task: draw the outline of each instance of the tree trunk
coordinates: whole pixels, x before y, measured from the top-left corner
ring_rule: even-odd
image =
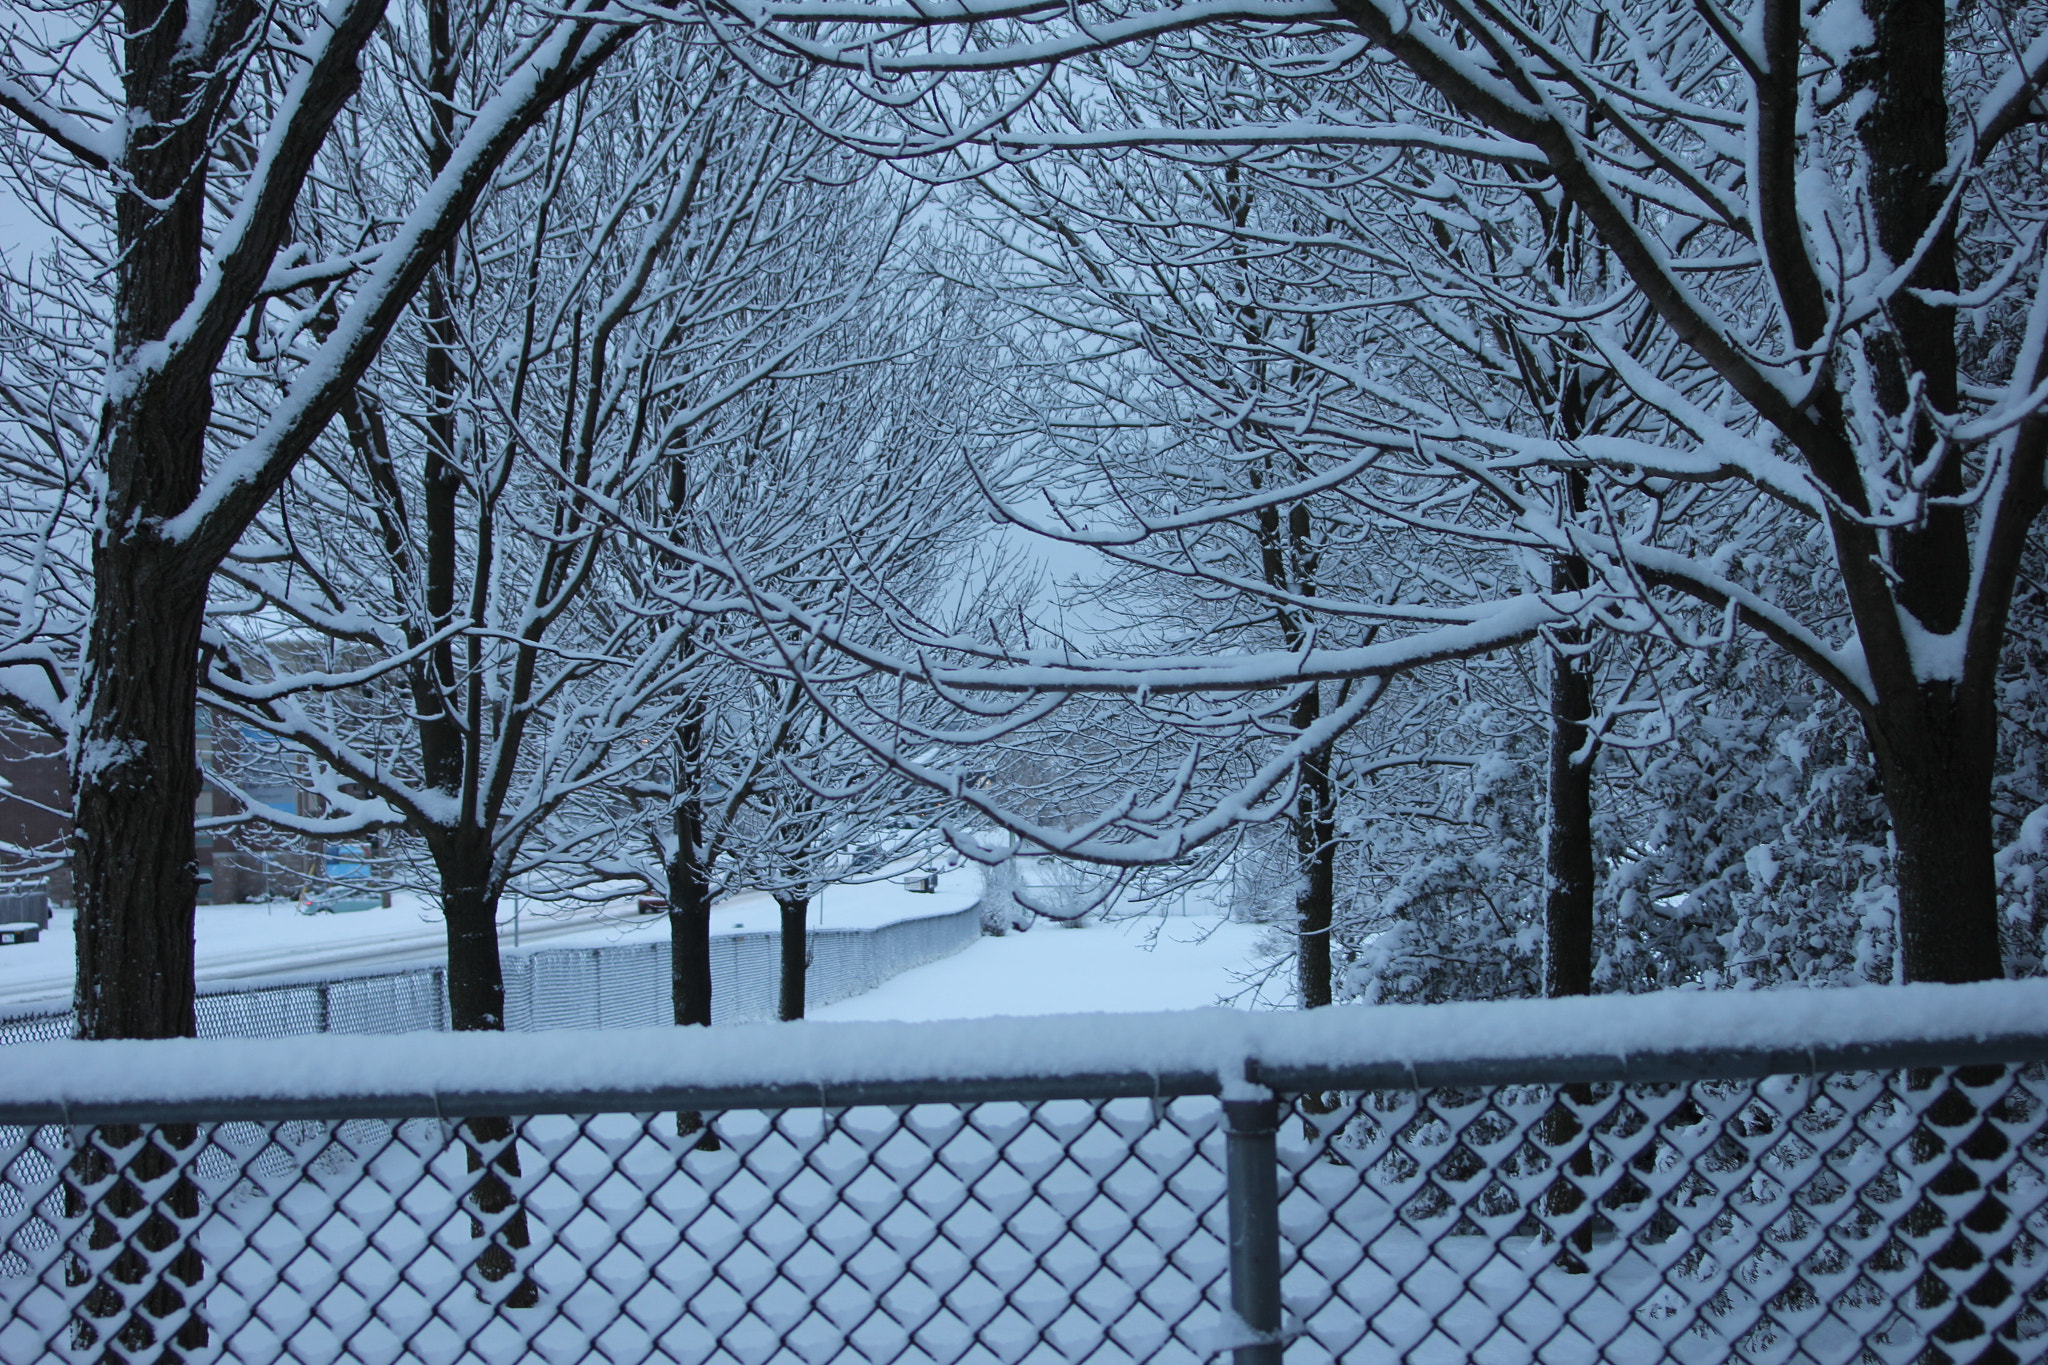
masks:
[[[672,1002],[676,1025],[709,1025],[712,1021],[712,980],[709,941],[711,902],[708,870],[701,862],[701,811],[693,798],[678,799],[675,817],[676,851],[668,869],[668,892],[672,950]]]
[[[1592,715],[1590,666],[1582,651],[1588,640],[1584,629],[1559,630],[1550,652],[1549,711],[1550,730],[1545,833],[1545,922],[1543,986],[1545,998],[1591,994],[1593,990],[1595,863],[1592,841],[1593,767],[1588,724]],[[1574,371],[1561,385],[1555,413],[1558,427],[1568,437],[1575,440],[1586,428],[1591,396]],[[1591,584],[1590,566],[1582,556],[1567,553],[1552,560],[1552,590],[1560,594],[1584,592]],[[1586,513],[1590,497],[1585,473],[1567,471],[1561,491],[1566,510],[1575,518]]]
[[[448,990],[451,1027],[457,1031],[501,1031],[504,1026],[504,987],[495,916],[498,897],[491,881],[488,848],[450,851],[440,867],[447,938]],[[485,1288],[519,1274],[519,1281],[501,1300],[506,1308],[534,1307],[539,1301],[538,1287],[520,1271],[520,1254],[532,1244],[528,1218],[513,1189],[521,1174],[514,1123],[503,1115],[466,1118],[460,1125],[468,1169],[471,1174],[472,1237],[489,1239],[473,1264],[480,1297],[492,1298]]]
[[[202,1212],[198,1188],[180,1174],[165,1189],[161,1182],[179,1169],[181,1155],[198,1142],[194,1125],[180,1124],[147,1129],[127,1124],[98,1128],[70,1163],[64,1190],[65,1213],[74,1218],[88,1218],[87,1248],[98,1253],[121,1247],[97,1278],[81,1259],[67,1266],[68,1285],[91,1284],[71,1331],[73,1350],[86,1352],[105,1344],[97,1359],[103,1365],[123,1365],[137,1359],[169,1364],[184,1361],[186,1351],[203,1351],[209,1343],[209,1330],[188,1295],[203,1279],[204,1267],[196,1248],[179,1246],[185,1236],[179,1224],[194,1225]],[[151,1283],[131,1311],[126,1307],[137,1285]],[[150,1270],[152,1261],[164,1266],[161,1274]],[[124,1163],[112,1154],[130,1152]]]
[[[1978,592],[1999,606],[2000,630],[1970,650],[1958,682],[1907,680],[1913,650],[1877,668],[1879,703],[1866,718],[1896,845],[1900,974],[1907,981],[1964,982],[2002,977],[1991,805],[1998,728],[1993,694],[2005,605],[2010,601],[2016,549],[2002,566],[1986,562]],[[1904,439],[1899,453],[1923,470],[1941,438],[1925,412],[1956,413],[1960,387],[1955,331],[1956,241],[1951,227],[1924,238],[1950,188],[1946,16],[1943,0],[1870,0],[1873,53],[1854,73],[1872,97],[1857,127],[1866,152],[1871,210],[1881,250],[1892,262],[1919,261],[1907,284],[1886,305],[1894,330],[1867,347],[1875,396]],[[1990,1327],[2013,1314],[2014,1288],[1998,1258],[1987,1259],[1981,1247],[2009,1235],[2011,1215],[1997,1183],[1986,1189],[1975,1168],[2001,1159],[2008,1142],[1963,1086],[1991,1084],[1996,1068],[1963,1068],[1921,1129],[1967,1136],[1956,1148],[1971,1161],[1953,1160],[1929,1188],[1950,1198],[1983,1191],[1961,1217],[1924,1201],[1909,1220],[1909,1231],[1927,1236],[1945,1221],[1950,1232],[1915,1286],[1922,1312],[1953,1305],[1919,1358],[1925,1364],[2016,1362],[2020,1357]],[[1935,636],[1958,630],[1971,604],[1974,569],[1961,453],[1950,445],[1924,478],[1932,500],[1917,523],[1889,533],[1897,606]],[[2012,475],[2026,500],[2022,528],[2039,513],[2039,468],[2021,460]]]
[[[1589,738],[1590,688],[1586,672],[1579,661],[1561,652],[1553,653],[1550,686],[1550,728],[1546,834],[1544,995],[1550,998],[1589,994],[1593,991],[1594,943],[1594,860],[1592,842],[1593,771],[1590,754],[1575,759]]]
[[[1585,630],[1560,630],[1550,652],[1549,707],[1550,729],[1546,799],[1543,993],[1547,999],[1593,993],[1595,860],[1592,841],[1593,767],[1590,745],[1591,679],[1586,659],[1577,652],[1586,642]],[[1562,1243],[1555,1264],[1570,1274],[1586,1274],[1598,1213],[1587,1208],[1586,1186],[1592,1183],[1596,1167],[1590,1141],[1571,1106],[1591,1107],[1595,1100],[1590,1086],[1561,1087],[1543,1125],[1547,1141],[1560,1149],[1556,1176],[1544,1202]],[[1559,593],[1582,591],[1590,584],[1590,569],[1583,557],[1565,554],[1552,563],[1552,589]],[[1576,381],[1566,384],[1558,410],[1561,427],[1575,437],[1584,426],[1586,394]],[[1588,493],[1583,473],[1568,472],[1563,496],[1574,514],[1585,512]]]
[[[1594,862],[1592,842],[1593,772],[1591,754],[1574,759],[1589,738],[1590,682],[1581,661],[1561,651],[1553,651],[1550,685],[1550,745],[1547,802],[1545,924],[1543,987],[1546,998],[1592,994],[1594,957]],[[1563,1086],[1544,1125],[1546,1141],[1560,1148],[1558,1175],[1547,1194],[1547,1212],[1564,1230],[1556,1265],[1572,1274],[1585,1274],[1598,1215],[1588,1209],[1584,1187],[1594,1182],[1595,1162],[1589,1139],[1567,1100],[1589,1108],[1595,1101],[1590,1086]],[[1574,644],[1581,632],[1570,631],[1560,643]],[[1555,577],[1567,578],[1572,566],[1564,564]]]
[[[212,402],[210,384],[183,369],[139,369],[143,351],[167,335],[192,298],[200,279],[207,137],[222,91],[182,48],[183,8],[151,0],[125,4],[124,91],[132,114],[123,166],[134,188],[117,196],[113,360],[99,438],[106,479],[93,555],[94,601],[88,635],[74,766],[79,1025],[81,1038],[160,1038],[192,1035],[192,923],[197,888],[192,823],[200,786],[194,733],[200,633],[209,568],[160,535],[163,520],[187,509],[199,489]]]
[[[191,582],[162,547],[109,544],[95,558],[96,599],[89,643],[86,717],[73,768],[75,798],[76,992],[79,1037],[90,1039],[190,1037],[194,1035],[194,922],[197,880],[193,820],[201,784],[194,738],[204,582]]]
[[[1966,1087],[1990,1087],[2011,1079],[2017,1067],[1959,1067],[1951,1076],[1936,1069],[1906,1073],[1907,1088],[1920,1091],[1939,1084],[1944,1090],[1927,1108],[1918,1131],[1928,1142],[1948,1148],[1947,1159],[1925,1188],[1950,1199],[1980,1191],[1971,1209],[1959,1219],[1923,1195],[1902,1221],[1905,1232],[1918,1239],[1940,1238],[1913,1289],[1914,1306],[1927,1316],[1949,1307],[1916,1360],[1916,1365],[2016,1365],[2021,1358],[2008,1343],[2020,1341],[2027,1311],[2010,1309],[2017,1292],[2009,1274],[2027,1232],[2012,1227],[2013,1176],[2000,1173],[1987,1185],[1982,1172],[1996,1168],[2010,1157],[2011,1140],[1996,1121],[1986,1118]],[[1987,1257],[1985,1246],[2000,1248]]]
[[[1956,413],[1961,379],[1955,335],[1956,241],[1952,226],[1927,233],[1951,187],[1946,17],[1943,0],[1869,0],[1873,50],[1853,74],[1871,98],[1858,124],[1878,245],[1892,263],[1919,258],[1907,285],[1886,302],[1893,332],[1877,334],[1866,347],[1874,395],[1892,422],[1897,454],[1921,471],[1930,501],[1918,521],[1889,533],[1888,558],[1898,609],[1937,637],[1964,628],[1974,591],[1998,607],[2000,629],[1973,643],[1957,682],[1913,678],[1914,649],[1901,640],[1872,664],[1880,700],[1866,718],[1895,838],[1900,974],[1906,981],[1966,982],[2003,976],[1990,804],[1998,731],[1993,690],[2021,535],[2041,506],[2039,466],[2020,459],[2011,475],[2027,502],[2007,556],[1974,562],[1961,450],[1943,441],[1928,413]],[[1986,1190],[1973,1165],[1998,1161],[2007,1141],[1962,1086],[1993,1083],[1997,1068],[1964,1068],[1921,1130],[1971,1135],[1957,1146],[1972,1162],[1953,1161],[1929,1188],[1949,1197],[1984,1191],[1961,1217],[1923,1201],[1914,1218],[1948,1222],[1949,1234],[1915,1287],[1922,1312],[1953,1304],[1919,1358],[1925,1364],[2016,1362],[2020,1357],[1989,1326],[2013,1313],[2014,1286],[1997,1259],[1987,1260],[1981,1247],[2009,1234],[2011,1215],[1996,1186]],[[1864,638],[1889,638],[1882,602],[1866,610],[1879,630],[1858,623]]]
[[[124,97],[130,113],[122,165],[128,182],[115,203],[116,266],[112,363],[99,437],[104,482],[93,554],[94,601],[87,636],[72,773],[78,1036],[85,1039],[193,1037],[194,1033],[195,810],[200,789],[195,729],[200,639],[209,568],[160,534],[163,521],[188,507],[200,486],[212,399],[210,385],[184,368],[151,372],[137,367],[143,350],[167,335],[193,296],[200,278],[207,141],[225,87],[186,43],[184,9],[155,0],[129,0],[122,8]],[[76,1213],[92,1212],[90,1248],[124,1247],[88,1293],[73,1338],[81,1347],[106,1342],[105,1359],[151,1358],[172,1363],[207,1345],[208,1330],[187,1296],[204,1271],[174,1215],[197,1222],[198,1190],[181,1175],[155,1195],[156,1208],[128,1233],[118,1227],[147,1207],[138,1183],[167,1177],[197,1134],[181,1124],[157,1130],[121,1174],[106,1155],[143,1135],[129,1127],[101,1130],[73,1161]],[[219,31],[249,22],[243,9],[215,16]],[[76,1261],[67,1273],[82,1282],[95,1273]],[[135,1314],[122,1306],[145,1283]],[[167,1339],[162,1327],[189,1309]]]
[[[1584,631],[1563,630],[1551,655],[1549,695],[1550,726],[1545,857],[1545,923],[1543,987],[1546,998],[1592,994],[1594,957],[1594,858],[1592,842],[1593,772],[1591,752],[1578,756],[1588,745],[1592,687],[1583,659],[1567,651],[1583,642]],[[1595,1100],[1590,1086],[1562,1086],[1544,1126],[1546,1140],[1560,1149],[1556,1178],[1546,1195],[1547,1212],[1563,1230],[1556,1264],[1569,1273],[1586,1274],[1597,1214],[1588,1210],[1584,1188],[1595,1174],[1594,1152],[1570,1103],[1590,1108]],[[1553,588],[1561,592],[1583,589],[1589,576],[1585,560],[1570,555],[1553,566]]]
[[[539,1304],[539,1287],[520,1270],[521,1255],[532,1243],[527,1213],[513,1189],[521,1175],[515,1124],[505,1116],[466,1118],[461,1125],[468,1169],[473,1181],[469,1192],[472,1238],[489,1238],[472,1265],[482,1284],[477,1286],[479,1297],[489,1300],[497,1297],[486,1288],[519,1275],[518,1281],[500,1300],[506,1308],[528,1308]]]
[[[490,888],[488,865],[478,866],[473,858],[463,858],[459,864],[442,868],[442,893],[447,940],[448,988],[451,1027],[457,1031],[495,1031],[504,1028],[504,988],[495,914],[498,895]]]
[[[808,963],[807,919],[808,897],[789,895],[776,897],[780,915],[780,970],[779,1019],[786,1021],[803,1019],[805,1011],[805,979]]]
[[[1928,687],[1915,724],[1901,728],[1874,722],[1870,731],[1894,834],[1901,976],[1908,982],[1966,982],[2003,976],[1998,935],[1996,873],[1990,853],[1992,842],[1991,788],[1995,735],[1990,717],[1972,720],[1947,698],[1947,688]]]
[[[710,954],[710,927],[711,900],[708,870],[703,864],[701,843],[702,809],[693,798],[679,798],[674,817],[676,852],[667,869],[671,938],[673,1018],[677,1025],[711,1025],[712,981]],[[719,1150],[720,1142],[699,1113],[683,1111],[677,1113],[677,1132],[682,1138],[697,1134],[697,1150]]]
[[[1329,751],[1326,747],[1304,762],[1292,825],[1296,843],[1298,884],[1296,894],[1297,948],[1297,989],[1300,1008],[1311,1009],[1331,1005],[1333,998],[1331,943],[1336,881],[1336,839],[1332,785],[1329,770]],[[1304,720],[1297,713],[1297,726]]]
[[[1304,761],[1292,824],[1296,846],[1297,995],[1301,1009],[1322,1008],[1333,1002],[1332,940],[1336,883],[1336,840],[1333,791],[1329,767],[1331,750],[1326,746]],[[1321,1135],[1318,1117],[1336,1112],[1342,1101],[1336,1093],[1310,1092],[1300,1098],[1304,1136],[1312,1143]],[[1296,709],[1294,724],[1304,728],[1320,716],[1320,695],[1313,690]]]
[[[1928,414],[1958,411],[1959,373],[1953,298],[1958,283],[1954,231],[1927,232],[1949,192],[1946,7],[1941,0],[1870,0],[1873,49],[1850,73],[1870,101],[1856,127],[1867,159],[1871,213],[1880,249],[1895,263],[1919,257],[1909,285],[1886,304],[1892,330],[1874,335],[1867,349],[1873,393],[1893,422],[1898,456],[1921,468],[1931,501],[1919,521],[1887,533],[1886,565],[1844,565],[1847,569],[1889,568],[1896,606],[1875,594],[1857,616],[1860,633],[1887,646],[1869,654],[1879,700],[1868,716],[1868,729],[1894,827],[1902,976],[1909,981],[1966,981],[2002,977],[1989,801],[1996,749],[1993,679],[1999,664],[1995,648],[1973,647],[1958,683],[1918,680],[1911,647],[1896,637],[1900,609],[1936,636],[1958,629],[1970,604],[1974,569],[1961,453],[1943,441]],[[1987,600],[2010,600],[2010,580],[2002,587],[1986,582]],[[2038,508],[2038,477],[2029,494]]]

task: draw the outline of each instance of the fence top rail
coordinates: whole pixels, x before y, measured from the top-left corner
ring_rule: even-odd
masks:
[[[196,1040],[28,1043],[0,1049],[0,1123],[89,1123],[705,1110],[1209,1094],[1237,1095],[1342,1088],[1398,1088],[1619,1081],[1664,1082],[1853,1070],[2048,1060],[2048,981],[1747,993],[1676,992],[1647,996],[1426,1006],[1337,1007],[1309,1012],[1254,1014],[1217,1008],[1164,1014],[1076,1015],[913,1024],[819,1023],[510,1034],[323,1036],[282,1040]]]

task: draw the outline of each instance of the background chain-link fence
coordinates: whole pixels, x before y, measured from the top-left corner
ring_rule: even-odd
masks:
[[[2048,1067],[1971,1065],[1658,1083],[1489,1084],[1320,1091],[1273,1100],[1169,1093],[1188,1078],[1124,1078],[1163,1093],[1074,1100],[1102,1076],[987,1082],[891,1082],[923,1103],[790,1106],[786,1090],[743,1108],[722,1090],[697,1121],[664,1113],[549,1114],[549,1095],[524,1096],[522,1120],[286,1119],[245,1102],[234,1115],[161,1127],[24,1125],[0,1132],[0,1359],[436,1362],[717,1362],[1196,1361],[1234,1350],[1239,1361],[1840,1362],[2034,1361],[2048,1353]]]
[[[22,890],[0,887],[0,924],[31,924],[46,928],[50,917],[47,893],[41,890]]]
[[[196,1002],[199,1037],[279,1037],[326,1033],[377,1034],[447,1029],[448,1017],[444,968],[424,967],[400,972],[202,992]],[[505,956],[506,1024],[511,1030],[656,1026],[673,1022],[669,945],[665,942],[535,950]],[[866,929],[814,929],[808,934],[807,1004],[820,1007],[864,992],[901,972],[960,951],[979,937],[979,909],[972,908]],[[756,1022],[777,1018],[780,962],[778,933],[717,934],[712,938],[713,1024]],[[65,1011],[0,1017],[0,1044],[68,1038],[73,1033],[74,1017]]]

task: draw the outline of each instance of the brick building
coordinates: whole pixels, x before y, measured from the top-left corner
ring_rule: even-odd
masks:
[[[46,885],[53,905],[72,902],[67,845],[70,829],[70,789],[62,745],[17,723],[0,723],[0,890]],[[297,838],[252,830],[218,833],[201,830],[196,834],[196,862],[211,884],[201,884],[199,899],[202,904],[296,897],[303,892],[313,856]],[[211,713],[200,712],[198,738],[202,766],[228,765],[245,791],[258,803],[299,814],[305,801],[292,757],[234,729],[216,728]],[[209,782],[202,788],[194,818],[202,818],[234,808],[228,795]]]

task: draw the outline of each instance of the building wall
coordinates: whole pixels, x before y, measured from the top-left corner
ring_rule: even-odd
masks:
[[[14,724],[0,723],[0,846],[0,886],[47,879],[50,898],[55,903],[70,903],[71,887],[66,844],[70,833],[68,772],[61,744],[41,734]]]
[[[70,904],[73,898],[68,856],[71,796],[62,745],[21,725],[0,719],[0,889],[23,883],[39,886],[46,882],[52,904]],[[197,833],[196,864],[213,878],[211,887],[201,886],[199,903],[226,903],[299,895],[316,860],[299,839],[251,830]],[[237,740],[229,737],[216,752],[214,727],[204,711],[199,729],[200,759],[203,766],[226,760],[256,801],[304,814],[304,796],[290,781],[288,763],[264,754],[248,755]],[[209,783],[203,787],[194,817],[228,812],[234,807],[229,796]]]

